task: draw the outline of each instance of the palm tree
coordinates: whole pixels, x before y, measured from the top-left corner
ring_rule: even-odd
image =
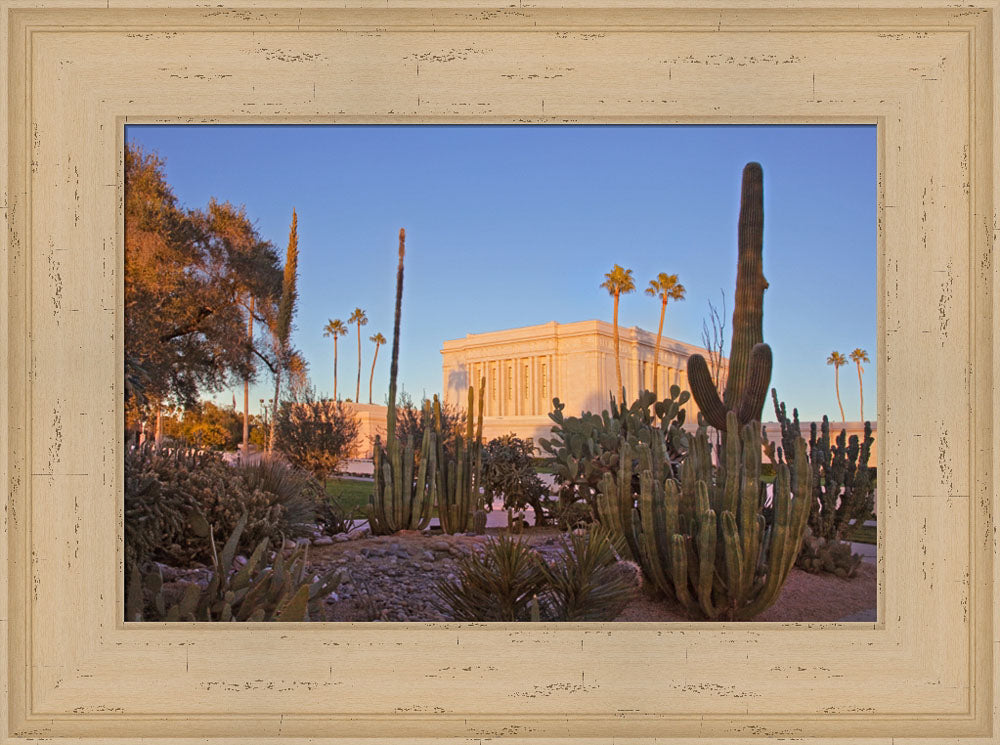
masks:
[[[860,401],[860,407],[861,421],[864,422],[863,409],[863,394],[862,369],[861,365],[869,363],[870,361],[867,351],[857,347],[850,355],[850,359],[856,363],[858,370],[859,383]]]
[[[839,367],[845,365],[847,361],[845,357],[837,351],[833,351],[827,359],[827,364],[835,366],[835,382],[837,399],[842,419],[842,423],[846,421],[839,393]]]
[[[369,394],[369,404],[372,404],[372,391],[375,366],[380,345],[385,344],[387,339],[379,332],[370,337],[370,341],[374,342],[376,346],[372,366],[370,377]]]
[[[355,308],[348,321],[349,324],[355,324],[357,327],[358,349],[358,369],[355,402],[359,402],[360,394],[360,377],[362,364],[361,349],[361,334],[360,330],[361,326],[366,325],[368,321],[366,314],[361,308]]]
[[[654,396],[658,391],[658,365],[663,326],[667,305],[669,300],[679,301],[685,299],[686,288],[678,282],[678,274],[669,275],[661,272],[656,278],[650,281],[645,293],[653,297],[659,297],[662,301],[660,318],[655,347],[653,373],[653,388]]]
[[[337,341],[338,337],[347,335],[348,329],[342,320],[338,319],[334,320],[330,319],[324,329],[324,336],[327,337],[333,336],[335,348],[334,369],[334,400],[338,400],[337,393]]]
[[[613,323],[614,329],[614,344],[616,367],[616,378],[618,395],[622,395],[624,401],[621,371],[620,356],[620,345],[618,325],[619,295],[633,292],[635,288],[631,269],[625,269],[619,265],[615,264],[611,272],[605,274],[605,281],[599,286],[605,288],[614,299]]]

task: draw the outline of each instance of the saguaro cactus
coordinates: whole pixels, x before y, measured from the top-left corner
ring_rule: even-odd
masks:
[[[768,526],[763,515],[760,426],[755,422],[740,426],[735,412],[728,412],[724,457],[718,466],[712,466],[707,432],[702,427],[684,464],[680,480],[655,478],[647,445],[638,445],[639,481],[638,501],[634,492],[631,468],[624,467],[633,462],[632,447],[623,442],[618,478],[607,472],[602,480],[598,504],[602,522],[623,535],[646,577],[662,592],[674,595],[689,613],[711,619],[741,620],[752,618],[773,604],[798,554],[809,514],[811,475],[804,440],[796,442],[794,471],[785,464],[778,465],[773,495],[774,519]]]
[[[426,428],[422,440],[416,476],[414,481],[414,442],[411,435],[403,446],[396,435],[396,400],[399,341],[405,248],[405,231],[401,229],[399,235],[399,254],[389,392],[385,447],[377,435],[374,444],[374,488],[369,500],[369,524],[374,535],[385,535],[405,529],[415,530],[425,528],[430,522],[437,462],[436,433]]]
[[[707,422],[717,429],[725,431],[727,427],[726,416],[728,411],[735,411],[740,425],[760,420],[771,376],[772,356],[770,347],[762,341],[763,294],[768,285],[762,269],[763,205],[763,176],[760,164],[752,162],[744,167],[738,228],[738,264],[732,338],[726,386],[721,401],[703,355],[695,354],[688,359],[688,376],[693,396]]]

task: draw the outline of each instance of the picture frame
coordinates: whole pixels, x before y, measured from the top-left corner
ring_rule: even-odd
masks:
[[[390,0],[385,3],[307,1],[290,8],[230,0],[210,7],[188,0],[0,0],[3,48],[3,257],[0,347],[3,357],[1,470],[7,489],[0,546],[1,742],[276,742],[380,742],[645,743],[705,739],[744,743],[784,739],[987,743],[997,733],[997,551],[994,518],[997,491],[994,315],[997,133],[997,2],[728,2],[723,6],[675,0],[609,4],[585,0],[504,4],[491,0]],[[878,273],[879,591],[877,623],[341,624],[123,623],[122,156],[126,123],[263,122],[357,123],[876,123],[878,130]],[[816,319],[836,312],[836,289],[817,282]]]

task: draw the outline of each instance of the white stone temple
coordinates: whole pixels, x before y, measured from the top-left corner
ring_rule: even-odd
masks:
[[[616,387],[613,325],[605,321],[590,320],[565,324],[554,323],[469,335],[461,339],[444,341],[442,351],[444,401],[466,408],[468,387],[485,378],[484,438],[488,439],[512,432],[523,438],[549,437],[552,423],[548,416],[554,396],[566,404],[565,415],[578,415],[583,411],[600,412],[609,407],[609,397]],[[630,401],[642,390],[653,390],[653,364],[656,334],[637,327],[619,328],[622,381]],[[673,383],[688,391],[686,371],[687,358],[694,353],[708,354],[703,348],[664,336],[661,340],[657,390],[662,399]],[[686,406],[689,420],[696,421],[696,406],[692,398]],[[721,374],[725,379],[725,360]]]

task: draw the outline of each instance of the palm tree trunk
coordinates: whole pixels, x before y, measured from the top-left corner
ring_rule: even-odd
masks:
[[[840,411],[842,419],[842,423],[846,422],[846,420],[841,402],[839,391],[839,367],[835,367],[835,383],[836,393],[838,404]]]
[[[334,388],[333,395],[334,401],[339,400],[337,394],[337,363],[338,359],[337,344],[337,337],[338,336],[334,335],[335,352],[334,369]]]
[[[860,362],[857,363],[859,383],[860,403],[860,409],[861,421],[864,422],[863,407],[863,390],[862,373],[861,366]]]
[[[362,363],[361,352],[360,325],[360,321],[356,324],[358,340],[358,371],[357,378],[355,402],[359,404],[360,392],[360,379]]]
[[[244,459],[248,456],[249,436],[249,381],[245,378],[244,385],[244,400],[243,423],[243,442],[242,446]],[[252,345],[253,335],[253,312],[254,302],[251,297],[249,310],[248,331],[248,337]]]
[[[156,445],[160,445],[162,438],[162,407],[159,402],[157,405],[155,432],[155,440]]]
[[[661,305],[661,313],[656,341],[654,354],[653,377],[653,388],[654,396],[658,396],[658,362],[666,307],[666,301]]]
[[[616,376],[617,390],[615,397],[621,396],[623,402],[624,399],[621,372],[620,357],[620,348],[618,322],[619,300],[619,294],[616,293],[614,297],[613,325],[614,335],[614,347],[616,367]]]
[[[275,373],[275,389],[272,407],[272,416],[269,429],[267,450],[269,453],[273,451],[274,444],[275,422],[275,414],[277,410],[280,388],[280,380],[281,368],[280,363]]]
[[[369,394],[369,404],[372,404],[372,397],[373,379],[375,367],[377,360],[377,356],[379,348],[379,344],[376,344],[376,346],[372,365],[370,377]]]

